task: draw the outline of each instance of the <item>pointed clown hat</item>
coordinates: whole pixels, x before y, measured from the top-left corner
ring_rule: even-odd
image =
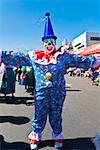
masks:
[[[50,19],[49,15],[50,17],[50,13],[48,12],[44,15],[46,16],[45,27],[44,32],[44,36],[42,37],[42,41],[46,40],[44,39],[52,38],[56,40],[57,38],[54,34],[52,26]]]

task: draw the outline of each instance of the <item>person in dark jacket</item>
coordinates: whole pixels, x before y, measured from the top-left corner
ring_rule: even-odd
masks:
[[[11,93],[13,98],[14,95],[13,95],[15,92],[15,71],[14,73],[13,68],[9,67],[6,66],[5,71],[2,78],[2,82],[0,92],[4,94],[5,94],[5,98],[6,96],[6,94],[10,94]]]

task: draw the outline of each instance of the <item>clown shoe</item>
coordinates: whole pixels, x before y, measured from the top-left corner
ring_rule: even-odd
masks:
[[[42,138],[41,134],[36,133],[33,131],[29,134],[28,139],[28,141],[30,145],[31,149],[32,150],[38,150],[38,146],[41,140],[41,136]]]

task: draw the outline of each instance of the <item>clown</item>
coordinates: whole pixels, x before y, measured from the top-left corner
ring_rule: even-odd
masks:
[[[63,139],[64,139],[62,131],[62,112],[64,101],[66,95],[65,82],[64,75],[66,71],[66,68],[72,67],[83,68],[86,70],[97,66],[100,65],[100,60],[95,57],[96,56],[81,57],[75,54],[71,54],[67,51],[65,47],[63,47],[57,50],[56,47],[56,41],[57,37],[54,34],[50,19],[50,13],[46,13],[45,17],[46,17],[45,27],[44,31],[44,35],[42,39],[44,46],[44,50],[42,51],[32,51],[28,52],[27,58],[24,54],[21,53],[21,57],[17,52],[17,54],[13,54],[13,57],[10,56],[9,60],[7,62],[6,58],[2,56],[2,60],[5,64],[7,63],[7,65],[12,65],[16,66],[16,60],[21,60],[17,62],[22,64],[19,65],[25,65],[25,58],[26,60],[26,65],[32,65],[34,69],[35,81],[34,99],[35,103],[34,110],[34,117],[32,123],[32,132],[29,134],[28,139],[29,142],[32,150],[38,150],[38,143],[41,141],[42,137],[42,131],[44,130],[46,123],[47,119],[47,115],[49,118],[49,122],[52,129],[52,137],[55,142],[55,148],[58,149],[62,149],[63,145]]]
[[[96,60],[94,56],[84,57],[80,57],[74,54],[70,54],[63,46],[60,50],[56,50],[56,41],[57,37],[54,34],[50,19],[50,14],[46,12],[46,20],[45,24],[44,35],[42,39],[44,46],[44,50],[42,51],[36,51],[33,65],[35,72],[34,71],[36,82],[34,95],[35,97],[35,111],[34,118],[32,122],[32,131],[29,135],[28,138],[31,145],[31,149],[38,149],[38,144],[42,137],[42,132],[45,126],[47,120],[47,116],[49,116],[49,122],[52,129],[52,137],[55,142],[55,148],[58,149],[62,149],[63,145],[63,141],[62,124],[62,110],[64,102],[65,96],[66,96],[65,83],[64,75],[67,67],[67,68],[72,67],[84,68],[86,70],[92,67],[95,61]],[[30,57],[32,58],[32,53],[29,53]]]

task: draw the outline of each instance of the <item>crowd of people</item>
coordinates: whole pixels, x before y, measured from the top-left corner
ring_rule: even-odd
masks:
[[[16,80],[19,84],[20,85],[26,86],[25,87],[26,92],[29,92],[32,96],[33,94],[33,93],[35,85],[35,80],[33,67],[29,66],[31,67],[24,66],[20,66],[17,68],[16,68],[5,66],[3,63],[1,67],[2,71],[1,73],[0,71],[0,93],[4,94],[5,95],[5,99],[7,94],[12,94],[12,97],[14,97],[16,82]]]
[[[85,77],[86,79],[86,77],[91,79],[93,85],[100,86],[100,67],[96,68],[95,70],[93,69],[89,69],[86,71],[83,69],[75,68],[71,68],[67,70],[67,74],[71,76],[76,76]]]
[[[33,95],[33,92],[35,87],[35,83],[34,70],[32,66],[28,67],[26,66],[21,66],[17,68],[16,71],[16,79],[19,83],[20,85],[24,85],[25,87],[26,92],[31,92],[29,93]]]

